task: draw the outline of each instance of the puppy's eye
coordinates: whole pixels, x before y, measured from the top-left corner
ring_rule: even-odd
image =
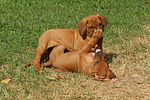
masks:
[[[98,61],[97,60],[94,64],[94,66],[98,63],[100,62]]]
[[[92,26],[88,28],[92,29],[95,27]]]
[[[99,23],[99,26],[103,25],[101,24],[103,23]]]

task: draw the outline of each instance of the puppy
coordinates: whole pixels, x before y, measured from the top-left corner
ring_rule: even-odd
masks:
[[[95,54],[89,52],[93,46],[97,43],[98,39],[103,36],[103,32],[98,29],[94,32],[92,39],[91,37],[91,39],[83,48],[78,51],[75,51],[64,53],[65,47],[63,45],[59,45],[53,48],[53,49],[50,54],[50,60],[48,62],[44,63],[44,66],[53,66],[53,68],[60,69],[71,72],[81,72],[86,74],[92,77],[92,79],[96,80],[107,81],[108,81],[113,78],[117,78],[116,77],[109,68],[108,64],[105,60],[105,56],[104,53],[100,52]]]
[[[107,21],[106,17],[102,15],[97,14],[95,15],[91,15],[83,19],[77,24],[77,28],[75,29],[51,29],[46,31],[40,36],[39,40],[39,44],[37,48],[36,55],[34,59],[32,64],[34,65],[35,69],[38,69],[36,70],[41,71],[43,67],[41,64],[45,58],[49,56],[46,51],[48,48],[61,44],[68,50],[71,51],[75,51],[79,50],[84,47],[85,44],[89,41],[92,36],[95,29],[102,29],[102,32],[104,32],[104,26],[108,27],[107,26]],[[95,51],[95,49],[99,49],[102,50],[102,45],[103,37],[101,37],[97,42],[97,47],[92,51]],[[29,64],[25,65],[28,66]]]

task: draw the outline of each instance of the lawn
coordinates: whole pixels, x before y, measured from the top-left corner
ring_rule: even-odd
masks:
[[[24,100],[29,99],[59,99],[110,99],[125,100],[129,99],[136,100],[141,99],[143,100],[150,99],[150,32],[150,1],[134,0],[91,0],[92,1],[86,0],[0,0],[0,49],[1,47],[0,56],[0,82],[1,82],[5,79],[12,79],[6,84],[0,83],[0,98],[1,100],[16,99]],[[50,68],[45,68],[43,73],[39,74],[33,67],[24,68],[25,64],[31,62],[35,56],[39,36],[45,31],[49,29],[56,28],[76,28],[79,21],[83,18],[92,14],[100,14],[105,16],[108,20],[108,26],[105,30],[104,35],[103,49],[110,66],[111,70],[117,75],[117,79],[113,79],[109,82],[94,81],[89,77],[81,73],[77,73],[57,72]],[[53,80],[49,77],[57,77],[58,79]]]

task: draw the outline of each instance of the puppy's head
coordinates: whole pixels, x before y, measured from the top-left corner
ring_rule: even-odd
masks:
[[[96,14],[97,15],[92,15],[88,16],[80,21],[77,25],[77,27],[79,31],[80,34],[85,37],[87,36],[92,37],[94,30],[99,28],[100,30],[101,28],[104,33],[104,26],[108,27],[107,26],[107,18],[106,17],[102,15]]]
[[[101,52],[96,53],[96,56],[95,54],[94,58],[91,68],[91,75],[92,79],[96,80],[107,81],[108,81],[113,78],[116,78],[116,76],[109,68],[108,64],[105,60],[105,56],[103,52],[99,51]]]

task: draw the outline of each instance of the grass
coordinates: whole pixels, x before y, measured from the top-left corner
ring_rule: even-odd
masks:
[[[96,0],[98,1],[92,0],[91,1],[85,0],[41,0],[37,0],[33,1],[29,0],[22,1],[16,0],[0,0],[0,46],[1,50],[0,55],[0,81],[9,78],[12,80],[7,84],[0,84],[0,99],[4,100],[7,99],[150,99],[149,85],[150,83],[150,43],[150,2],[148,1],[144,4],[142,0],[121,0],[123,1],[115,0],[102,0],[104,1]],[[78,22],[83,18],[91,14],[98,14],[96,13],[106,16],[108,20],[108,28],[105,28],[104,40],[103,44],[103,48],[109,62],[110,67],[117,76],[117,78],[107,82],[94,81],[89,77],[81,73],[76,73],[56,72],[50,68],[45,68],[44,73],[40,74],[32,67],[24,68],[25,64],[30,62],[33,60],[38,43],[38,39],[41,34],[46,30],[53,28],[76,28]],[[59,78],[53,81],[46,77],[58,76]],[[117,58],[113,57],[113,55],[117,55]]]

